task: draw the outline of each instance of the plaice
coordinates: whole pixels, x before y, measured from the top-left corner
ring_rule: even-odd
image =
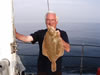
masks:
[[[42,48],[42,54],[47,57],[48,57],[48,58],[52,64],[51,65],[51,71],[54,72],[56,71],[56,62],[59,57],[63,56],[64,52],[64,47],[62,41],[62,40],[59,35],[58,31],[56,31],[53,27],[49,27],[44,37]]]

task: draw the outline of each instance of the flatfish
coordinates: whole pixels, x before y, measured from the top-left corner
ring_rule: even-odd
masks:
[[[51,71],[54,72],[56,71],[56,62],[59,57],[63,56],[64,52],[64,48],[61,37],[60,36],[59,31],[54,29],[53,27],[49,27],[44,37],[43,43],[42,46],[42,54],[47,57],[48,57],[49,61],[50,59],[51,65]]]

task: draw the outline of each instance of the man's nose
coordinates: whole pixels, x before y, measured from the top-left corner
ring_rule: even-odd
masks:
[[[49,25],[52,25],[51,21],[50,23],[49,21]]]
[[[52,25],[52,23],[53,22],[49,21],[49,25]]]

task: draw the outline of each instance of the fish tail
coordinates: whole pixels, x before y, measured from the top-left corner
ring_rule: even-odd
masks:
[[[54,72],[56,71],[56,62],[52,62],[51,67],[51,71]]]

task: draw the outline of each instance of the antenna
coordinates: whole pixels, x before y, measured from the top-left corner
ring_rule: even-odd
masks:
[[[47,0],[48,12],[50,10],[49,5],[49,0]]]

